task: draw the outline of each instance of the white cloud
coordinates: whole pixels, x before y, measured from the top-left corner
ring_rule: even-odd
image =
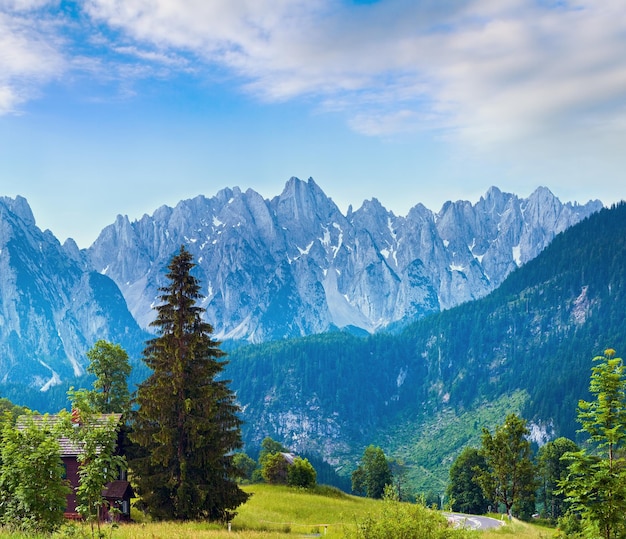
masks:
[[[7,1],[0,5],[0,115],[17,111],[20,105],[38,91],[41,84],[57,76],[62,72],[64,62],[57,48],[55,35],[46,19],[34,21],[26,11],[42,6],[44,2],[27,1],[26,0],[10,2],[14,10],[6,9]]]
[[[325,0],[210,0],[85,0],[82,10],[104,34],[89,29],[82,37],[81,55],[71,58],[70,48],[62,45],[63,19],[58,1],[34,0],[0,0],[0,112],[10,110],[29,96],[29,92],[70,66],[76,73],[84,69],[131,87],[133,77],[168,76],[180,70],[210,70],[214,66],[231,71],[244,90],[262,100],[281,101],[305,96],[322,109],[344,113],[353,129],[372,135],[436,128],[479,146],[560,130],[587,129],[622,131],[625,125],[626,79],[626,21],[621,0],[538,3],[519,0],[491,0],[439,1],[387,0],[361,5]],[[34,11],[41,14],[40,18],[25,15]]]
[[[190,52],[205,62],[227,67],[246,80],[245,88],[265,100],[284,100],[304,95],[318,97],[321,105],[344,110],[352,117],[351,126],[366,133],[386,132],[396,124],[400,130],[428,125],[447,128],[477,142],[513,138],[535,131],[586,123],[622,125],[614,119],[615,106],[626,100],[626,22],[621,1],[538,4],[519,1],[415,2],[404,0],[389,0],[362,6],[326,2],[253,0],[237,2],[228,0],[88,0],[86,11],[141,43],[156,47],[169,59],[171,52]]]

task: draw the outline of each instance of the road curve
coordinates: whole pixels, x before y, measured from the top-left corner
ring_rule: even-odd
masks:
[[[477,530],[484,530],[498,527],[504,524],[504,522],[490,517],[471,515],[456,513],[443,513],[453,525],[458,528]]]

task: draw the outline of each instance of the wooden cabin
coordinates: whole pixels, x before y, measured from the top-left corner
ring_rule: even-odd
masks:
[[[107,484],[102,493],[103,499],[105,500],[100,517],[101,520],[130,521],[130,502],[134,495],[133,489],[127,479],[126,470],[120,470],[118,479]],[[76,490],[79,484],[79,457],[82,453],[82,448],[68,437],[59,437],[59,442],[61,459],[65,469],[65,477],[72,490],[67,497],[67,502],[64,514],[66,518],[78,520],[82,517],[77,510],[77,503]],[[55,415],[42,416],[44,415],[29,416],[37,424],[47,421],[50,426],[61,419]],[[112,416],[118,424],[121,419],[121,414],[101,414],[94,417],[96,424],[106,424]],[[72,422],[74,428],[83,428],[79,415],[72,412]],[[122,446],[120,437],[118,437],[117,447],[120,455]],[[17,426],[24,425],[25,418],[18,418]],[[116,509],[115,513],[110,512],[111,507]]]

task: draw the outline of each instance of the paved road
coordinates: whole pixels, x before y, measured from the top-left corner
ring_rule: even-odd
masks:
[[[454,523],[454,526],[460,528],[477,530],[481,529],[482,530],[498,527],[504,524],[504,522],[493,518],[481,516],[460,514],[458,513],[445,513],[445,516]]]

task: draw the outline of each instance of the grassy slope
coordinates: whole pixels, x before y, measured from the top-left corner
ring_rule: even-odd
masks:
[[[375,515],[381,510],[383,502],[345,495],[337,496],[326,496],[289,488],[264,485],[245,486],[245,490],[253,494],[250,500],[239,509],[239,513],[232,523],[232,531],[228,532],[225,526],[200,523],[139,523],[122,525],[115,530],[109,525],[103,525],[104,536],[116,539],[137,539],[142,538],[161,539],[284,539],[288,537],[301,537],[319,533],[322,537],[343,538],[345,527],[353,526],[356,519],[361,520],[368,515]],[[475,536],[481,539],[497,539],[502,536],[513,536],[528,539],[546,539],[553,536],[554,531],[514,521],[498,531],[482,532]],[[0,539],[32,538],[36,536],[4,533],[0,529]],[[90,536],[89,527],[84,525],[83,530]]]

